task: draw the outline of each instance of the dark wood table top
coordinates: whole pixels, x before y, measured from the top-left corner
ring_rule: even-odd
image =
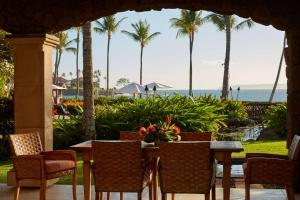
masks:
[[[211,145],[210,146],[211,150],[218,151],[222,151],[222,152],[226,151],[231,152],[240,152],[244,150],[242,145],[241,142],[237,141],[211,141]],[[91,150],[92,146],[92,140],[89,140],[72,146],[70,146],[71,149],[80,151],[85,150]],[[146,143],[142,141],[142,148],[145,149],[143,148],[159,149],[159,148],[154,146],[154,143]],[[118,142],[118,140],[113,140],[114,142]],[[105,140],[103,141],[107,141],[109,140]]]

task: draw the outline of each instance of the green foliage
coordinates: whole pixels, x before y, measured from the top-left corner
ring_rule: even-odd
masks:
[[[280,137],[285,138],[287,134],[287,108],[286,103],[281,103],[279,104],[273,105],[268,108],[263,116],[263,121],[266,125],[269,128],[275,131]]]
[[[134,99],[133,98],[129,98],[125,96],[121,96],[117,98],[107,97],[101,96],[94,100],[95,105],[107,105],[124,104],[133,103],[134,101]]]
[[[226,114],[229,120],[230,119],[237,119],[241,121],[241,120],[245,120],[247,117],[247,113],[244,106],[242,102],[238,101],[230,100],[224,102],[224,114]]]
[[[54,149],[68,149],[69,147],[70,146],[84,141],[82,133],[83,133],[82,128],[82,118],[79,114],[79,116],[71,116],[70,119],[55,119],[53,122],[53,131]]]
[[[10,154],[9,153],[10,150],[7,136],[15,131],[14,130],[14,109],[13,100],[9,98],[0,98],[0,160],[4,160],[8,159]]]

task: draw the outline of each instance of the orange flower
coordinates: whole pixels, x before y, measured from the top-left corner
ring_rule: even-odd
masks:
[[[166,117],[166,124],[169,125],[171,124],[171,118],[168,114]]]
[[[179,127],[174,127],[172,131],[176,134],[180,134],[181,131]]]
[[[143,135],[147,132],[146,128],[142,127],[141,127],[138,132],[139,132],[139,134]]]

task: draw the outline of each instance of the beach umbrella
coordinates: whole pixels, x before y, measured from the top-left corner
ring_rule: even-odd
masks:
[[[67,90],[65,89],[67,88],[63,87],[56,85],[52,84],[52,90]]]
[[[151,88],[152,90],[155,86],[156,89],[164,89],[173,88],[170,86],[166,85],[156,82],[151,82],[153,83],[145,84],[145,86],[146,86],[150,89]]]
[[[144,87],[137,83],[131,83],[117,90],[118,93],[122,93],[137,94],[141,94],[146,93]]]

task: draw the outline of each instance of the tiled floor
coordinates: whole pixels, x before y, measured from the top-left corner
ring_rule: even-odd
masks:
[[[286,200],[286,194],[284,190],[276,189],[251,189],[251,200]],[[72,198],[71,186],[59,185],[55,185],[47,188],[47,200],[71,200]],[[39,200],[39,189],[22,189],[20,195],[20,200]],[[13,188],[9,187],[0,183],[0,200],[13,200]],[[244,200],[244,189],[237,188],[231,190],[231,200]],[[177,200],[200,200],[204,199],[203,195],[185,195],[177,194],[175,198]],[[137,200],[136,194],[132,193],[124,193],[124,200]],[[82,186],[78,186],[78,200],[83,200],[83,193]],[[222,200],[222,189],[217,187],[217,200]],[[112,193],[111,200],[119,200],[119,193]],[[144,190],[143,199],[148,200],[148,194],[147,190]],[[93,199],[95,194],[92,191]],[[300,196],[296,199],[300,200]]]

